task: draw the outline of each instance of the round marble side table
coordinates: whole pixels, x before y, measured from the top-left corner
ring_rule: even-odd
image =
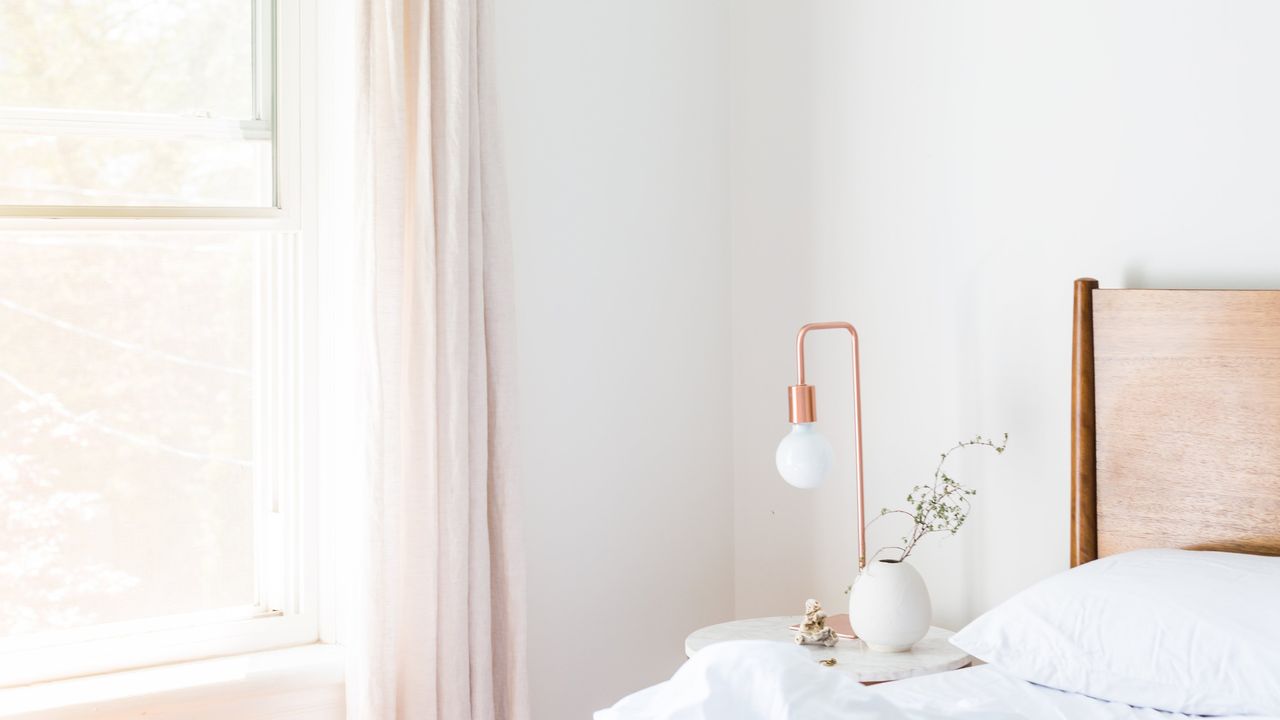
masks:
[[[869,650],[863,641],[843,638],[833,647],[809,645],[802,646],[812,654],[815,660],[836,658],[834,669],[847,673],[862,683],[884,682],[962,668],[971,663],[972,658],[948,642],[953,632],[933,626],[926,636],[909,651],[900,653],[882,653]],[[802,621],[802,616],[779,616],[733,621],[705,627],[692,633],[686,638],[685,651],[689,658],[710,644],[734,640],[774,640],[792,645],[795,632],[787,627]]]

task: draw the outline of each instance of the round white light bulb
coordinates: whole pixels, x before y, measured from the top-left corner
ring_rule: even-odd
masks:
[[[791,425],[791,430],[778,445],[775,458],[778,471],[789,484],[802,489],[813,489],[821,484],[832,464],[833,458],[833,450],[828,440],[814,429],[814,423],[799,423]]]

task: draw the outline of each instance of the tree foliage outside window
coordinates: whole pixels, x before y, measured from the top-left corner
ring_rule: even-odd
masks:
[[[252,459],[252,239],[234,236],[64,236],[0,234],[0,525],[0,636],[247,604],[253,601]]]

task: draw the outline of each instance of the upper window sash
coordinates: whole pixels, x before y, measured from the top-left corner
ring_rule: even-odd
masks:
[[[0,107],[0,132],[151,139],[194,139],[271,142],[271,202],[262,206],[163,204],[0,204],[0,230],[203,230],[295,232],[301,229],[302,170],[299,80],[300,27],[277,23],[277,17],[299,18],[299,0],[252,0],[252,52],[253,112],[249,118],[31,107]]]

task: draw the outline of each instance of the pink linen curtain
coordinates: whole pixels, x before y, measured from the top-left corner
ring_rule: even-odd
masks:
[[[348,651],[348,717],[354,720],[523,720],[528,717],[524,665],[523,587],[511,481],[513,340],[509,252],[494,115],[490,0],[361,0],[358,49],[357,223],[367,341],[363,347],[366,477],[358,513],[362,519]]]

